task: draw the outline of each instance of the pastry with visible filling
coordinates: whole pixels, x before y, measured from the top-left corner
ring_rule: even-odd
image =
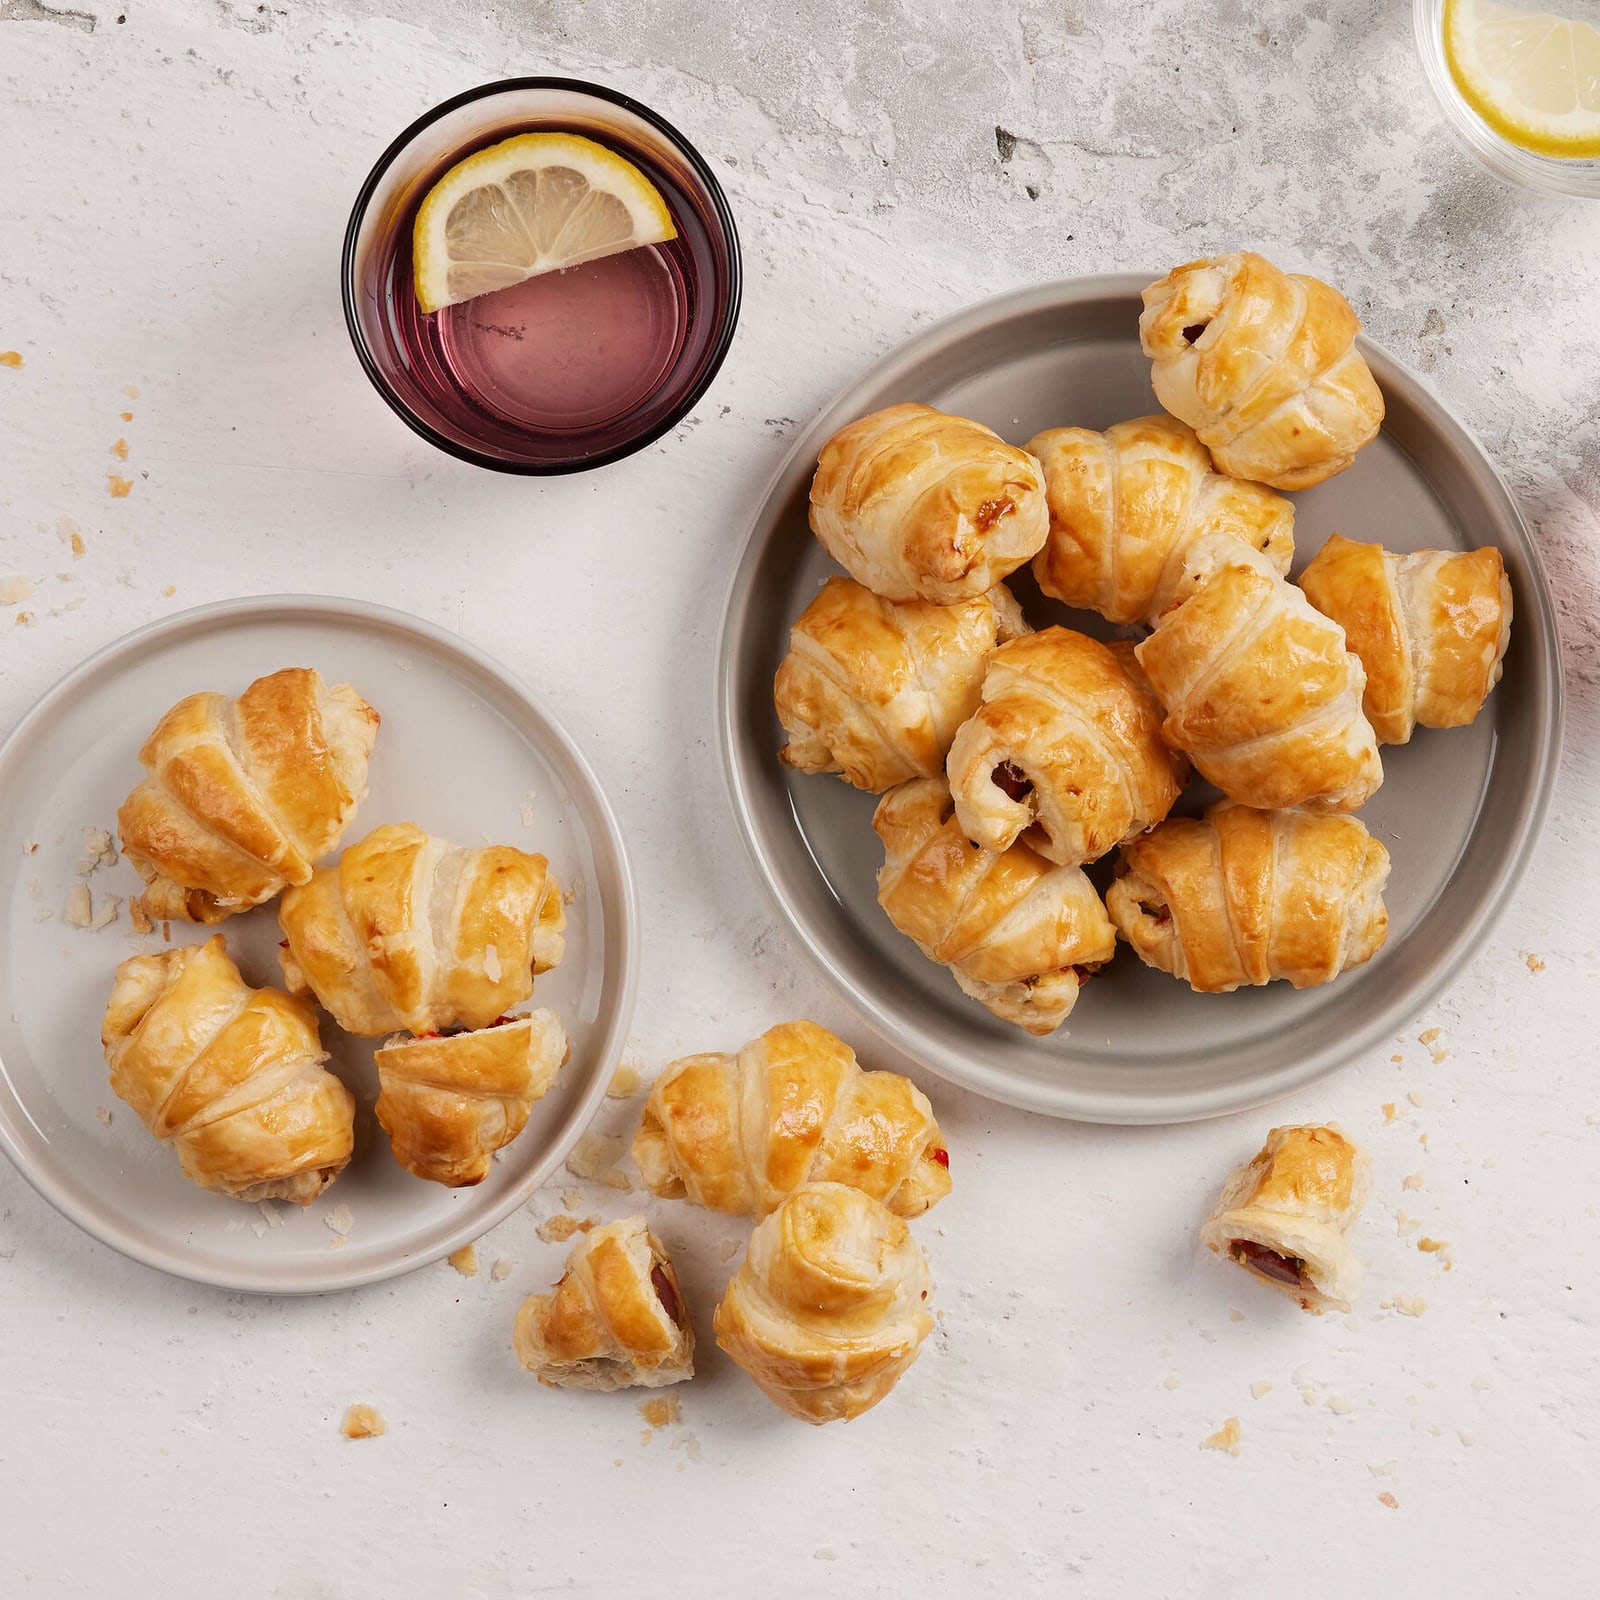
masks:
[[[810,525],[825,549],[858,582],[890,601],[922,599],[948,605],[985,594],[1037,553],[1048,533],[1048,514],[1039,463],[978,422],[944,413],[923,403],[897,404],[855,421],[833,436],[822,449],[810,494]]]
[[[381,719],[348,683],[329,687],[314,669],[291,668],[257,679],[235,698],[214,692],[191,695],[167,711],[138,753],[149,774],[124,801],[117,815],[124,851],[147,884],[140,906],[149,918],[213,924],[271,899],[286,887],[309,881],[315,861],[336,846],[367,791],[367,765]]]
[[[568,1256],[563,1274],[548,1294],[529,1297],[516,1312],[513,1343],[520,1363],[546,1386],[606,1391],[635,1386],[660,1388],[693,1376],[694,1333],[673,1263],[643,1217],[633,1216],[594,1229],[579,1239]]]
[[[911,1365],[934,1324],[928,1309],[930,1279],[926,1260],[904,1221],[861,1190],[833,1183],[813,1183],[794,1192],[754,1230],[744,1261],[730,1283],[712,1320],[718,1344],[783,1411],[814,1424],[857,1417],[884,1399]]]
[[[1388,920],[1382,894],[1391,867],[1386,849],[1357,818],[1293,811],[1264,812],[1221,800],[1208,809],[1203,819],[1173,818],[1124,847],[1107,898],[1108,915],[1145,964],[1184,978],[1196,992],[1223,993],[1284,978],[1298,989],[1323,984],[1370,959],[1386,939]]]
[[[912,777],[938,775],[955,732],[977,706],[985,661],[997,644],[1029,631],[1015,601],[1003,584],[980,596],[945,606],[922,600],[896,602],[883,599],[849,578],[831,577],[790,630],[790,649],[775,677],[774,699],[787,739],[779,758],[800,771],[837,773],[857,788],[877,793]]]
[[[1295,1299],[1305,1310],[1319,1314],[1326,1309],[1350,1311],[1359,1290],[1363,1268],[1346,1238],[1371,1192],[1371,1158],[1335,1124],[1274,1127],[1256,1158],[1231,1174],[1212,1213],[1200,1230],[1205,1246]]]
[[[1375,793],[1384,777],[1375,734],[1362,708],[1366,678],[1360,660],[1348,651],[1342,627],[1316,610],[1258,554],[1230,537],[1211,533],[1193,542],[1175,600],[1135,653],[1166,715],[1162,732],[1168,744],[1187,753],[1197,771],[1240,804],[1266,809],[1300,806],[1320,812],[1353,812]]]
[[[460,848],[409,823],[380,826],[283,898],[278,916],[285,939],[279,955],[288,988],[295,994],[313,994],[346,1032],[372,1038],[403,1029],[417,1034],[457,1027],[482,1029],[531,996],[535,977],[561,961],[565,923],[562,893],[545,857],[508,846]]]
[[[1500,678],[1512,620],[1512,595],[1500,551],[1490,546],[1467,552],[1424,550],[1400,554],[1333,534],[1304,572],[1299,583],[1310,603],[1344,628],[1348,648],[1362,661],[1366,676],[1363,707],[1382,744],[1407,743],[1415,727],[1446,728],[1469,725]]]
[[[862,1071],[851,1048],[825,1028],[805,1020],[775,1026],[734,1054],[704,1054],[673,1061],[653,1087],[631,1150],[649,1190],[662,1197],[683,1197],[715,1211],[761,1219],[803,1183],[823,1180],[847,1183],[881,1200],[898,1216],[918,1216],[950,1191],[949,1156],[928,1100],[910,1080],[888,1071]]]
[[[1112,622],[1153,624],[1173,596],[1190,542],[1205,533],[1223,533],[1260,552],[1283,577],[1288,575],[1294,552],[1292,502],[1264,487],[1215,472],[1209,454],[1189,427],[1169,416],[1148,416],[1112,425],[1103,433],[1081,428],[1056,428],[1037,434],[1026,447],[1043,467],[1050,517],[1049,538],[1032,565],[1040,590],[1070,606],[1094,610]]]
[[[247,1202],[281,1198],[304,1206],[319,1196],[349,1161],[353,1146],[354,1098],[329,1070],[312,1009],[278,990],[253,988],[243,980],[219,933],[202,946],[183,946],[131,957],[118,966],[104,1017],[102,1039],[113,1091],[136,1112],[154,1137],[171,1146],[185,1175],[207,1190]]]
[[[1166,817],[1187,779],[1187,763],[1162,740],[1162,712],[1129,643],[1106,644],[1058,625],[1004,644],[989,659],[984,673],[981,704],[955,735],[946,766],[959,824],[972,844],[1001,853],[1021,837],[1045,859],[1067,867],[1093,861]]]
[[[1220,472],[1285,490],[1308,488],[1344,470],[1376,435],[1384,416],[1385,402],[1355,342],[1361,324],[1343,295],[1317,279],[1283,272],[1255,252],[1244,251],[1189,262],[1145,289],[1139,326],[1142,350],[1152,361],[1152,384],[1161,407],[1196,430]]]
[[[389,1136],[396,1161],[413,1175],[452,1187],[474,1186],[488,1176],[494,1152],[510,1144],[526,1126],[532,1105],[549,1090],[568,1053],[567,1034],[553,1011],[542,1009],[523,1015],[501,1017],[484,1030],[433,1033],[418,1038],[402,1032],[389,1037],[375,1055],[380,1088],[374,1115]]]
[[[961,989],[997,1016],[1037,1036],[1049,1033],[1067,1018],[1087,978],[1115,954],[1116,934],[1097,892],[1080,867],[1053,864],[1021,839],[999,853],[973,844],[962,829],[947,785],[939,779],[914,780],[885,794],[874,813],[873,826],[885,846],[886,860],[878,875],[878,902],[897,929],[915,941],[926,957],[947,966]]]

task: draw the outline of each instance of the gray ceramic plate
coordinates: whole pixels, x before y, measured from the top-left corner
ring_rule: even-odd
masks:
[[[286,1293],[348,1288],[406,1272],[472,1241],[521,1204],[563,1161],[601,1100],[627,1032],[636,976],[636,914],[626,855],[608,806],[571,741],[513,677],[470,646],[420,621],[353,600],[277,596],[226,602],[183,613],[112,644],[67,676],[23,719],[0,750],[0,914],[0,1144],[43,1196],[94,1236],[152,1267],[225,1288]],[[114,829],[116,807],[140,774],[135,752],[167,707],[202,687],[236,692],[257,676],[289,664],[313,665],[331,681],[352,681],[383,715],[365,801],[346,837],[352,841],[382,822],[413,820],[458,843],[506,842],[546,854],[560,882],[574,888],[564,962],[537,982],[536,1003],[556,1009],[570,1033],[571,1055],[552,1089],[479,1187],[455,1191],[408,1176],[394,1161],[370,1111],[376,1092],[372,1042],[346,1038],[324,1018],[321,1037],[358,1100],[355,1159],[312,1207],[245,1205],[198,1190],[109,1088],[98,1034],[115,964],[139,949],[161,948],[160,934],[138,939],[124,914],[98,933],[66,926],[62,914],[87,824]],[[279,983],[275,910],[271,904],[222,924],[229,950],[252,983]],[[123,861],[89,879],[96,902],[141,887]],[[213,931],[172,924],[173,941],[201,942]],[[343,1242],[330,1225],[353,1219]]]
[[[1197,1118],[1266,1103],[1308,1082],[1399,1027],[1456,977],[1519,880],[1547,809],[1558,758],[1563,698],[1554,618],[1538,556],[1508,492],[1479,446],[1417,378],[1368,342],[1362,347],[1387,399],[1382,434],[1346,473],[1295,497],[1302,562],[1335,530],[1397,548],[1500,546],[1511,576],[1517,613],[1502,682],[1470,729],[1419,733],[1406,748],[1385,750],[1386,783],[1361,816],[1392,853],[1389,944],[1372,963],[1324,988],[1297,993],[1282,983],[1225,996],[1198,996],[1169,976],[1144,968],[1126,948],[1087,988],[1058,1033],[1036,1040],[993,1018],[893,929],[876,904],[874,875],[883,858],[869,823],[875,801],[834,778],[789,773],[774,757],[783,738],[771,704],[772,677],[787,647],[787,629],[833,567],[807,530],[807,491],[820,445],[845,422],[892,402],[917,399],[981,420],[1016,443],[1051,425],[1095,426],[1158,410],[1137,340],[1138,290],[1155,276],[1107,275],[1042,286],[976,306],[909,340],[843,393],[797,442],[760,507],[726,601],[719,667],[719,731],[732,804],[757,870],[805,946],[866,1022],[938,1074],[987,1096],[1049,1114],[1102,1122],[1162,1122]],[[1098,619],[1042,599],[1025,574],[1014,585],[1035,625],[1060,622],[1104,635]],[[1194,811],[1208,796],[1201,787],[1182,806]]]

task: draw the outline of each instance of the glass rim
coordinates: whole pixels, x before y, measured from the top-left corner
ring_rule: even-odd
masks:
[[[719,372],[733,340],[742,302],[742,254],[736,223],[721,184],[702,154],[672,123],[651,108],[621,91],[580,79],[556,75],[537,75],[500,79],[458,93],[421,114],[388,144],[360,186],[347,223],[341,254],[341,298],[347,330],[363,370],[377,393],[402,421],[434,447],[472,465],[521,476],[560,476],[602,467],[644,449],[679,424],[701,400]],[[407,147],[432,125],[462,107],[509,92],[540,89],[568,91],[619,107],[649,124],[675,148],[703,186],[727,249],[727,304],[709,346],[702,371],[678,404],[646,429],[604,450],[574,460],[516,461],[497,457],[445,436],[407,406],[388,383],[371,350],[358,315],[355,287],[357,239],[378,185]]]

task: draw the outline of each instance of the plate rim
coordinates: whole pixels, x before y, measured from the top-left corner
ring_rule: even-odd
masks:
[[[1159,1106],[1054,1085],[1014,1083],[974,1065],[957,1052],[941,1050],[924,1031],[909,1039],[904,1025],[867,988],[829,955],[818,935],[784,898],[755,823],[738,751],[739,686],[732,671],[739,626],[766,543],[758,538],[784,486],[804,460],[811,460],[861,394],[941,346],[951,348],[1000,324],[1103,296],[1136,297],[1162,273],[1101,272],[1030,285],[978,301],[937,320],[881,353],[827,399],[772,472],[756,504],[723,595],[715,660],[714,712],[724,793],[743,847],[765,897],[836,993],[875,1035],[940,1078],[984,1098],[1060,1119],[1107,1125],[1171,1125],[1256,1109],[1305,1088],[1333,1072],[1427,1006],[1456,981],[1483,947],[1519,886],[1541,837],[1557,785],[1565,722],[1565,686],[1559,625],[1542,554],[1496,461],[1426,379],[1373,340],[1358,334],[1357,345],[1375,365],[1390,369],[1430,411],[1430,422],[1455,435],[1498,492],[1536,580],[1532,603],[1541,623],[1537,670],[1548,709],[1537,730],[1539,758],[1520,836],[1475,917],[1461,927],[1428,979],[1372,1013],[1364,1022],[1242,1091],[1210,1089],[1171,1095]]]
[[[424,619],[385,605],[334,595],[280,593],[221,599],[156,619],[108,642],[70,669],[29,706],[0,740],[0,776],[36,725],[119,659],[145,650],[166,637],[206,632],[231,619],[264,620],[279,612],[288,621],[348,619],[422,643],[497,683],[534,721],[586,790],[583,798],[596,826],[583,819],[591,855],[611,854],[609,885],[590,885],[592,894],[610,893],[616,900],[617,1004],[600,1023],[594,1079],[569,1116],[570,1134],[558,1136],[545,1154],[482,1215],[454,1225],[437,1246],[353,1271],[334,1271],[310,1284],[294,1272],[266,1270],[244,1273],[199,1268],[185,1258],[181,1240],[165,1248],[150,1248],[134,1238],[119,1237],[115,1223],[93,1214],[38,1170],[13,1137],[10,1108],[21,1103],[0,1072],[0,1150],[37,1194],[82,1231],[125,1256],[175,1278],[233,1292],[300,1296],[343,1292],[400,1277],[436,1261],[483,1236],[522,1206],[557,1170],[591,1124],[625,1045],[636,1001],[639,973],[639,932],[637,892],[632,866],[616,816],[590,765],[566,729],[517,675],[475,644]]]

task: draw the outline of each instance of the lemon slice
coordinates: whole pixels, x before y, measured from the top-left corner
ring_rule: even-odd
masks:
[[[1458,90],[1487,125],[1514,145],[1534,153],[1565,158],[1600,157],[1600,32],[1587,22],[1495,4],[1487,0],[1446,0],[1442,24],[1445,57]]]
[[[413,232],[413,273],[418,302],[426,313],[513,285],[532,277],[677,236],[663,196],[637,166],[595,141],[577,135],[550,132],[522,134],[481,150],[453,166],[430,190],[418,212]]]

